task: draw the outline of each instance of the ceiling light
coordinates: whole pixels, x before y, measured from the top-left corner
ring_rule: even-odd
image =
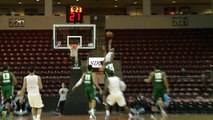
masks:
[[[172,2],[173,4],[177,2],[174,0]]]
[[[78,2],[80,0],[75,0]]]
[[[113,6],[116,8],[119,6],[115,5]]]
[[[117,2],[119,0],[114,0]]]
[[[57,4],[61,4],[61,2],[59,1],[57,1]]]
[[[41,0],[36,0],[38,2]]]
[[[135,4],[138,4],[138,0],[133,0],[134,5]]]
[[[18,1],[18,4],[22,4],[22,1]]]
[[[138,2],[136,1],[133,2],[134,4],[138,4]]]

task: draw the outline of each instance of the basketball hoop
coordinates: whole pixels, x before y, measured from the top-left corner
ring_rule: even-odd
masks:
[[[74,49],[78,48],[79,44],[70,44],[70,46],[73,50]]]

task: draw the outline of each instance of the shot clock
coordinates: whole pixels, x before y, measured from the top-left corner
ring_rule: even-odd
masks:
[[[67,6],[66,15],[67,19],[67,23],[82,23],[83,21],[83,13],[82,15],[83,10],[82,7],[78,6]]]

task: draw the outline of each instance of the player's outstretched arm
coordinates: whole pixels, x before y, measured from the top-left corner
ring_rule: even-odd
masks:
[[[107,53],[106,46],[104,44],[102,47],[103,53],[104,58],[105,57]]]
[[[109,39],[108,45],[108,49],[109,51],[112,47],[112,39]]]
[[[152,81],[152,73],[150,73],[148,78],[143,80],[146,82],[147,83],[151,83]]]
[[[80,86],[83,82],[83,78],[84,74],[83,74],[79,81],[72,87],[72,91],[74,92],[76,88]]]

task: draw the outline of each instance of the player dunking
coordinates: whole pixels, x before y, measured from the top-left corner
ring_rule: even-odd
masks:
[[[160,108],[162,116],[164,117],[168,115],[166,113],[162,106],[161,98],[162,100],[166,91],[168,94],[170,90],[169,87],[169,85],[166,74],[165,72],[161,71],[159,65],[154,65],[154,71],[150,73],[149,77],[147,77],[149,78],[144,80],[145,82],[150,83],[152,82],[153,89],[152,96],[153,101],[151,109],[152,112],[151,117],[152,119],[156,120],[156,119],[153,114],[157,111],[157,107],[155,106],[158,106]]]
[[[29,103],[31,107],[31,111],[33,118],[33,120],[40,120],[42,110],[43,104],[39,90],[43,88],[42,83],[42,81],[40,77],[41,76],[35,75],[35,68],[32,66],[31,65],[28,69],[29,75],[25,77],[24,77],[22,89],[23,94],[26,88],[27,90]]]
[[[105,87],[104,92],[105,94],[108,90],[109,91],[109,95],[107,96],[106,101],[107,105],[105,106],[106,110],[106,113],[105,120],[109,120],[110,115],[109,106],[113,106],[116,102],[120,107],[123,107],[126,112],[127,112],[129,117],[128,120],[133,120],[133,118],[132,114],[131,114],[129,109],[126,105],[126,101],[125,99],[122,91],[125,91],[126,87],[126,85],[119,77],[115,76],[114,77],[113,71],[111,71],[110,76],[109,76],[107,81],[106,82],[106,89]]]
[[[107,79],[111,72],[109,71],[113,71],[113,74],[115,70],[113,65],[113,61],[115,56],[114,55],[114,48],[111,48],[112,46],[113,33],[109,31],[108,30],[105,34],[107,40],[108,38],[108,50],[109,50],[108,54],[105,46],[102,46],[103,52],[105,54],[103,54],[105,57],[104,56],[104,60],[105,61],[101,62],[101,68],[100,66],[99,71],[102,71],[103,72],[105,76],[104,79],[104,84],[106,84]],[[103,94],[103,104],[106,104],[105,101],[107,93]],[[105,85],[104,87],[106,87]]]
[[[95,73],[92,72],[92,65],[88,65],[87,68],[87,72],[84,73],[80,79],[72,89],[73,91],[79,86],[83,83],[84,83],[84,89],[86,94],[87,94],[89,102],[89,107],[90,109],[89,114],[90,112],[90,117],[88,118],[92,119],[96,119],[95,112],[96,103],[95,96],[96,96],[95,94],[95,90],[94,86],[99,89],[100,93],[102,93],[102,91],[100,87],[96,81],[96,77]]]
[[[108,31],[104,34],[106,34],[106,39],[108,39],[108,54],[106,48],[107,47],[103,46],[103,50],[105,58],[104,59],[104,63],[106,67],[107,68],[113,71],[114,71],[113,61],[115,56],[114,51],[115,53],[115,49],[113,48],[112,47],[113,33],[110,31]]]
[[[12,108],[11,108],[13,93],[13,89],[14,85],[18,84],[17,83],[17,80],[14,74],[8,70],[8,66],[9,65],[5,64],[3,66],[3,72],[0,73],[0,84],[2,91],[3,97],[6,99],[3,110],[2,111],[3,120],[6,120],[10,114]]]

